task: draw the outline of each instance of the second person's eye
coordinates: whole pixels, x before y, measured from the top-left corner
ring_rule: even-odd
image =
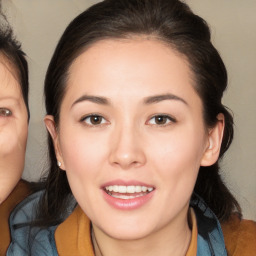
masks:
[[[12,114],[11,110],[10,110],[6,108],[0,108],[0,116],[5,117],[11,116]]]

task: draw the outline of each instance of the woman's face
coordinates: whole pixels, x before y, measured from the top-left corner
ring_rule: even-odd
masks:
[[[67,90],[60,108],[60,120],[57,133],[53,128],[51,116],[46,117],[45,122],[53,137],[58,160],[62,163],[61,168],[66,171],[71,189],[80,206],[92,221],[94,228],[102,231],[109,236],[121,239],[137,239],[159,231],[184,225],[187,221],[187,213],[189,202],[196,180],[200,165],[212,164],[208,154],[209,138],[208,131],[205,127],[202,115],[202,102],[192,86],[193,82],[192,75],[187,63],[184,58],[169,47],[157,41],[140,39],[129,40],[107,40],[96,43],[77,58],[71,66],[67,83]]]
[[[26,107],[22,96],[21,89],[14,70],[1,54],[0,59],[0,204],[8,197],[20,178],[24,167],[24,163],[26,146],[28,127],[28,117]]]

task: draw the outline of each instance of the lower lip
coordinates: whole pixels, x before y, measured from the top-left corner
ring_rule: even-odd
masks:
[[[113,197],[108,194],[103,190],[103,195],[108,204],[109,204],[113,207],[120,210],[132,210],[137,209],[141,207],[147,203],[153,196],[154,194],[154,190],[151,192],[143,196],[138,197],[130,199],[121,199]]]

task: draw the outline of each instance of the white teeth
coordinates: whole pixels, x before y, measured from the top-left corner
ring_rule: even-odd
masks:
[[[127,193],[134,193],[136,189],[135,186],[127,186]]]
[[[142,187],[142,191],[145,192],[147,191],[147,187],[143,186]]]
[[[113,195],[111,196],[117,198],[122,199],[131,199],[142,196],[144,195],[129,196],[120,194],[121,195]]]
[[[135,189],[136,192],[139,193],[142,191],[141,186],[136,186]]]
[[[126,186],[118,186],[118,192],[121,193],[126,193],[127,189],[126,190]]]
[[[128,193],[132,194],[133,193],[148,192],[152,192],[153,190],[153,188],[152,187],[140,186],[128,186],[118,185],[115,185],[111,186],[107,186],[105,189],[110,192],[123,193]]]

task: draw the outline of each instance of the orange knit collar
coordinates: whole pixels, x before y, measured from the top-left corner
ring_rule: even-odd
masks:
[[[57,228],[55,232],[55,238],[57,250],[60,256],[65,255],[72,255],[81,256],[85,255],[90,256],[94,256],[93,247],[91,237],[91,226],[90,221],[79,206],[77,206],[71,215],[61,224]],[[192,230],[191,242],[190,243],[186,256],[195,256],[197,249],[197,230],[196,217],[192,207],[189,212],[189,219]]]

